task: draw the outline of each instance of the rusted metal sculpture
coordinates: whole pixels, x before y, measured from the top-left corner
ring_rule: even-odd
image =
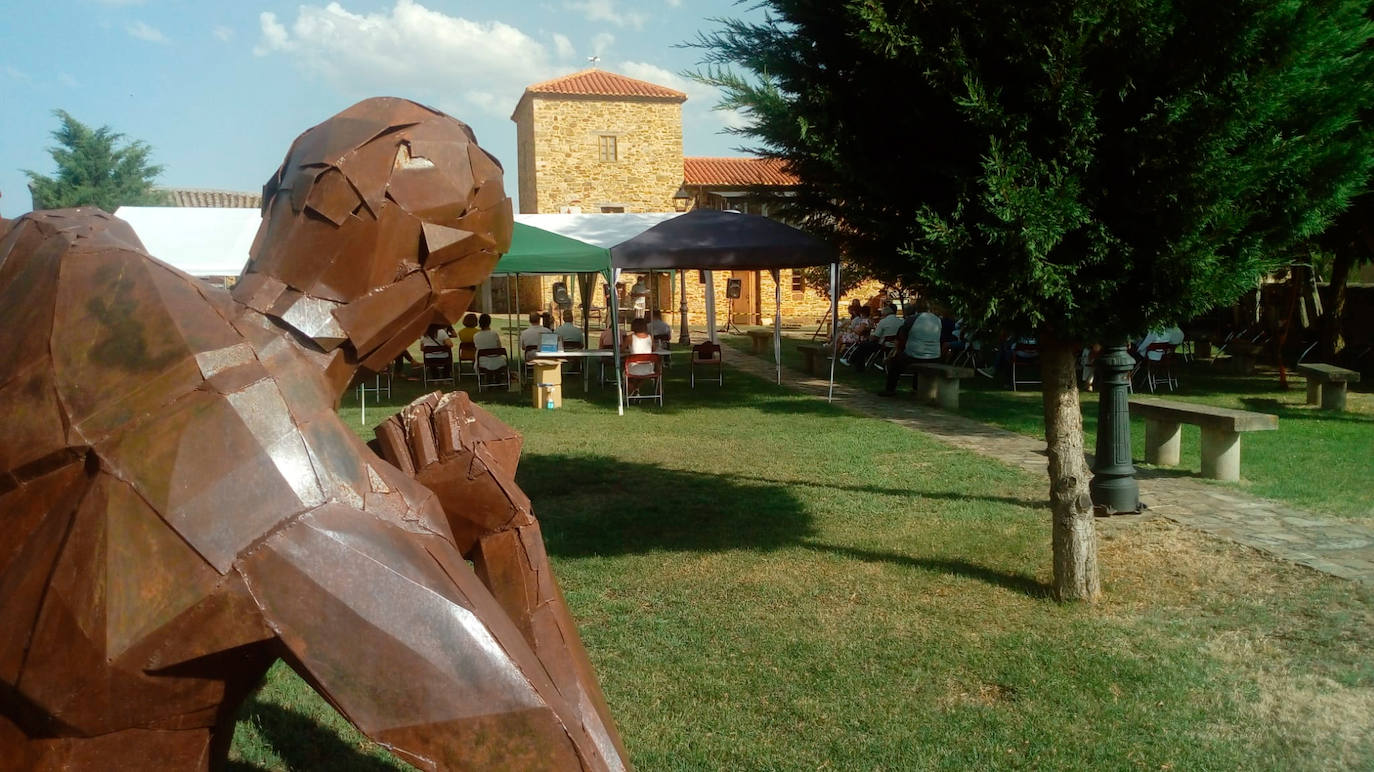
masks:
[[[235,709],[276,657],[283,657],[365,734],[424,768],[623,769],[625,755],[550,569],[528,501],[513,482],[520,438],[459,394],[421,399],[380,428],[376,455],[339,421],[334,407],[359,367],[381,370],[437,316],[455,319],[509,242],[512,218],[498,163],[478,147],[466,125],[414,103],[380,98],[361,103],[301,135],[264,191],[264,220],[248,266],[231,297],[148,257],[128,225],[98,210],[40,211],[7,223],[0,245],[0,758],[0,769],[101,768],[126,764],[195,769],[215,766],[227,755]]]

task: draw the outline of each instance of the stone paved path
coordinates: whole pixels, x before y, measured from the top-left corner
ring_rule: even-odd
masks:
[[[1141,499],[1152,512],[1184,525],[1240,543],[1332,575],[1374,586],[1374,528],[1357,522],[1313,514],[1195,478],[1138,470]],[[909,391],[902,391],[897,398],[884,398],[837,382],[834,393],[836,405],[859,414],[883,419],[925,433],[947,443],[1044,476],[1046,472],[1045,442],[914,402]],[[727,349],[727,365],[771,381],[776,379],[775,363],[734,349]],[[783,367],[783,385],[799,392],[825,398],[829,381]]]

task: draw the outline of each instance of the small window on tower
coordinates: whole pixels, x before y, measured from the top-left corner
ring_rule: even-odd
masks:
[[[618,160],[616,135],[600,135],[598,138],[598,157],[601,162],[614,162]]]
[[[792,292],[797,293],[801,293],[805,291],[805,281],[803,276],[799,271],[794,271],[791,278]]]

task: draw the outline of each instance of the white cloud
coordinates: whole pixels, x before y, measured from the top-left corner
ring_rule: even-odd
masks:
[[[602,56],[615,41],[615,37],[612,33],[603,32],[595,35],[591,42],[593,55],[598,57]]]
[[[234,38],[235,34],[234,30],[230,27],[223,25],[216,25],[212,30],[212,35],[217,39],[223,42],[229,42]]]
[[[641,29],[648,17],[644,14],[636,11],[625,11],[620,8],[617,0],[581,0],[573,2],[565,2],[565,8],[581,12],[585,18],[591,21],[605,21],[621,27],[628,26],[635,29]]]
[[[682,0],[666,0],[667,5],[671,7],[677,7],[681,6]]]
[[[118,7],[140,5],[144,4],[145,0],[95,0],[98,4]]]
[[[717,128],[742,128],[751,124],[753,119],[747,112],[739,110],[719,110],[715,107],[720,99],[720,93],[715,87],[700,83],[648,62],[628,61],[619,64],[617,71],[631,77],[676,89],[688,95],[688,100],[684,107],[684,120],[700,123],[709,126],[714,124]]]
[[[135,38],[149,42],[160,43],[167,43],[169,42],[165,35],[159,30],[140,20],[126,25],[125,29],[128,34]]]
[[[278,22],[275,14],[271,12],[262,12],[259,17],[262,36],[262,41],[252,50],[256,56],[265,56],[275,50],[288,51],[292,48],[289,34],[284,26]]]
[[[65,72],[60,72],[57,77],[60,84],[70,88],[76,88],[80,87],[80,83],[71,75]]]
[[[574,46],[567,36],[560,33],[554,33],[553,37],[556,52],[559,59],[567,59],[573,57],[576,52]]]
[[[618,71],[630,77],[651,82],[681,91],[687,94],[690,102],[714,104],[718,98],[715,88],[689,79],[658,66],[647,62],[627,61],[620,63]]]
[[[425,99],[443,107],[457,96],[461,103],[504,117],[508,116],[526,85],[553,77],[569,69],[556,65],[546,47],[518,29],[500,22],[474,21],[433,11],[412,0],[398,0],[390,11],[363,14],[350,12],[339,3],[299,6],[295,20],[286,25],[270,12],[260,14],[261,38],[253,52],[261,56],[280,53],[291,58],[302,70],[327,82],[350,97],[387,93]]]
[[[3,65],[3,71],[7,78],[16,81],[26,83],[32,82],[31,76],[26,72],[10,65]]]

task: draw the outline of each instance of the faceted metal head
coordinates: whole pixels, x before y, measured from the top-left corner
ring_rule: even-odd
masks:
[[[479,147],[466,124],[417,103],[393,98],[374,98],[358,103],[298,137],[281,166],[264,187],[263,221],[234,297],[252,308],[284,321],[327,351],[347,344],[364,366],[387,362],[417,338],[434,320],[457,321],[476,289],[509,246],[513,220],[498,161]]]

